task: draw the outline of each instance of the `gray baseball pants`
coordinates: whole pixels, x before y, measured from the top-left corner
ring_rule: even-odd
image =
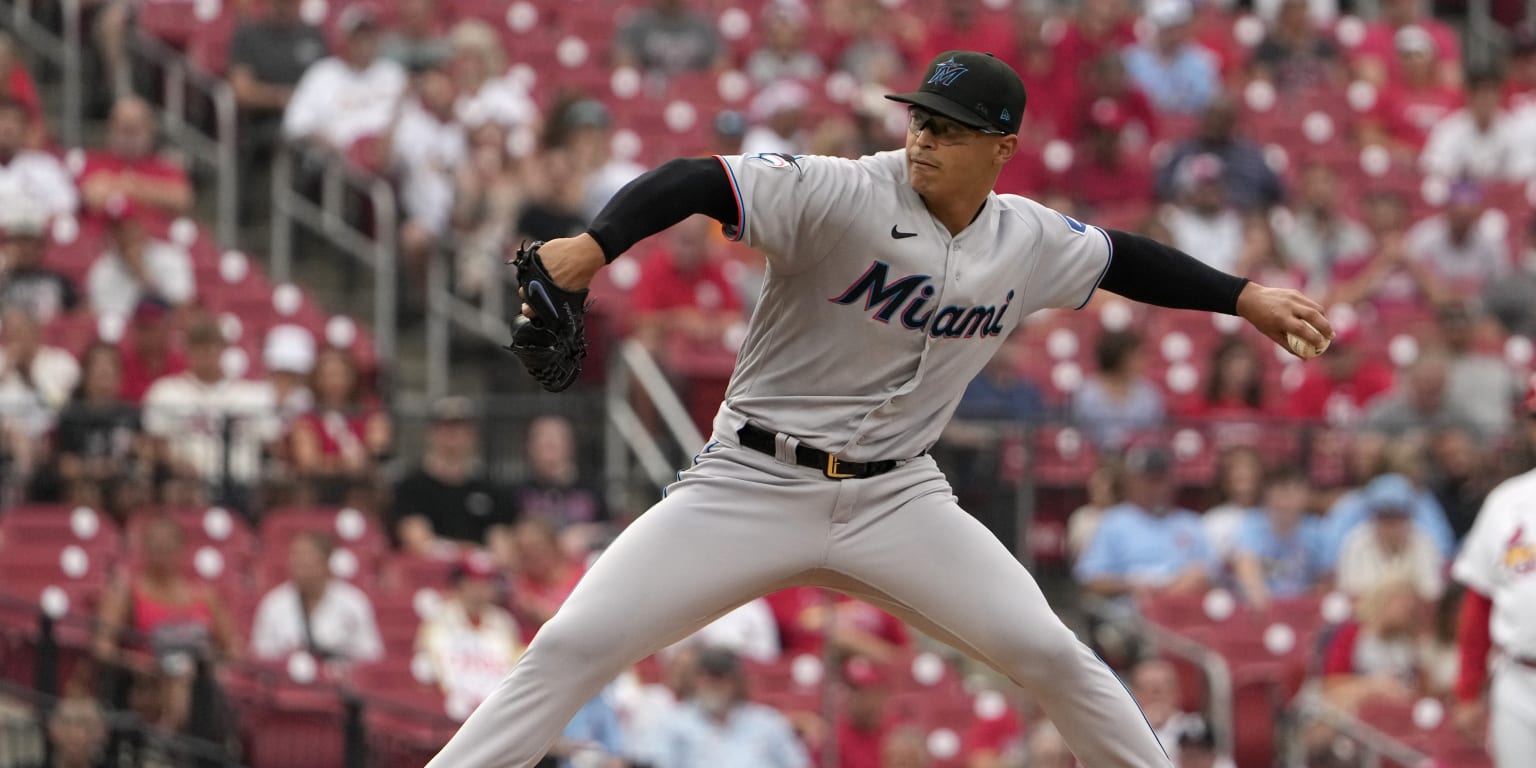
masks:
[[[1060,731],[1083,765],[1093,768],[1168,768],[1171,764],[1132,697],[1111,670],[1056,617],[1031,575],[984,526],[958,507],[949,484],[930,457],[919,457],[877,477],[834,481],[817,472],[736,445],[734,436],[711,443],[657,504],[626,529],[598,559],[554,617],[543,626],[509,676],[471,716],[427,768],[530,768],[543,756],[578,709],[630,664],[680,639],[741,604],[773,590],[803,584],[823,585],[872,602],[926,633],[993,667],[1033,696]]]

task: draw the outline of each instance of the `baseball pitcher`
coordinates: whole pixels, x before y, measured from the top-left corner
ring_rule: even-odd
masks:
[[[1035,696],[1083,764],[1097,768],[1165,768],[1171,764],[1133,699],[1108,667],[1055,616],[1029,572],[978,522],[957,506],[951,487],[928,454],[969,382],[1028,313],[1047,308],[1081,308],[1098,287],[1153,305],[1239,315],[1280,345],[1290,333],[1320,350],[1333,335],[1319,305],[1295,291],[1268,288],[1212,269],[1185,254],[1141,236],[1086,225],[1028,199],[991,191],[1000,170],[1015,154],[1026,95],[1017,72],[989,54],[952,50],[934,59],[916,92],[889,96],[911,108],[906,148],[857,159],[771,154],[671,160],[617,193],[586,233],[523,250],[517,262],[526,305],[510,347],[546,388],[559,390],[573,381],[584,346],[580,336],[586,289],[595,273],[640,240],[697,213],[709,215],[768,259],[766,283],[710,440],[659,502],[618,537],[534,640],[510,676],[471,716],[429,768],[527,768],[537,762],[578,707],[627,666],[760,594],[797,585],[821,585],[869,601],[999,671]]]

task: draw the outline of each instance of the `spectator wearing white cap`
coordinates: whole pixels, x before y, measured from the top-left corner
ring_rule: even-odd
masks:
[[[316,361],[316,340],[306,328],[292,324],[281,324],[269,329],[263,343],[262,360],[274,395],[278,416],[283,421],[284,432],[300,416],[313,408],[313,395],[307,383]]]
[[[1193,7],[1190,0],[1149,0],[1145,17],[1155,31],[1151,39],[1128,48],[1124,53],[1126,72],[1161,112],[1177,114],[1195,114],[1202,110],[1221,90],[1215,58],[1211,52],[1193,41],[1191,34]]]
[[[1353,67],[1357,76],[1379,86],[1399,80],[1403,74],[1400,61],[1394,55],[1394,48],[1400,46],[1395,37],[1406,28],[1421,29],[1429,38],[1433,57],[1432,68],[1436,82],[1453,87],[1459,86],[1462,78],[1460,41],[1454,29],[1425,13],[1428,0],[1381,0],[1379,17],[1367,25],[1363,38],[1353,52]]]
[[[805,138],[803,134],[804,110],[810,99],[810,93],[806,87],[795,81],[783,80],[765,87],[751,102],[749,112],[755,124],[743,138],[741,151],[743,155],[754,155],[767,153],[800,154],[804,152]]]
[[[745,64],[745,71],[756,85],[765,86],[782,79],[795,79],[809,81],[820,80],[826,68],[820,58],[806,47],[806,25],[810,14],[801,0],[774,0],[763,7],[762,15],[762,44],[749,55]]]
[[[282,133],[289,141],[307,141],[338,152],[346,152],[360,139],[385,133],[396,116],[407,87],[407,73],[398,63],[379,57],[379,18],[369,5],[351,5],[341,12],[337,25],[343,39],[339,54],[322,59],[309,68],[297,84],[284,114]]]
[[[1436,76],[1436,54],[1440,50],[1433,35],[1421,26],[1409,25],[1399,29],[1394,36],[1398,74],[1380,87],[1374,107],[1359,123],[1359,137],[1362,144],[1383,146],[1396,153],[1406,162],[1414,161],[1425,144],[1430,130],[1439,122],[1463,105],[1464,95],[1459,85],[1448,84]]]

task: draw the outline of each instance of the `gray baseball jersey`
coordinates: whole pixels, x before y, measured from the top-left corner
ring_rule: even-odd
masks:
[[[770,591],[805,584],[824,586],[867,600],[988,665],[1033,694],[1083,764],[1099,768],[1168,768],[1171,763],[1128,692],[1111,671],[1056,617],[1029,573],[987,529],[958,506],[950,486],[926,451],[935,441],[968,384],[1024,315],[1045,307],[1080,307],[1088,299],[1111,260],[1108,235],[1021,197],[990,194],[976,219],[955,238],[939,224],[907,182],[903,151],[852,160],[774,155],[721,158],[736,192],[740,238],[767,254],[769,274],[710,442],[656,504],[616,538],[536,637],[507,680],[478,708],[428,768],[529,768],[552,746],[563,724],[625,666],[688,635],[737,606]],[[797,443],[832,452],[849,461],[903,460],[882,475],[841,479],[791,461]],[[773,456],[740,445],[737,431],[747,422],[776,433]],[[741,763],[799,768],[809,761],[775,762],[766,751]]]
[[[715,429],[732,435],[747,418],[854,461],[909,458],[923,452],[936,441],[967,386],[1023,316],[1043,308],[1082,307],[1109,265],[1110,245],[1106,234],[1020,196],[991,194],[977,218],[955,238],[930,213],[907,181],[904,149],[858,159],[767,155],[722,157],[737,192],[740,226],[730,233],[765,254],[770,270]]]

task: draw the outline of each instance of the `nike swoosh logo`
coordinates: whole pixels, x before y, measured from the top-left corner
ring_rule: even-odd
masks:
[[[893,225],[890,234],[893,239],[903,239],[917,236],[917,233],[913,232],[902,232],[898,230],[898,225]]]

